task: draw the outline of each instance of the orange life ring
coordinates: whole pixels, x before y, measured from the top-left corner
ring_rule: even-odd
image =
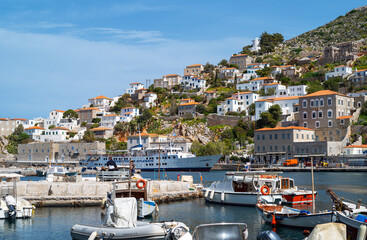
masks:
[[[270,188],[268,186],[264,185],[263,185],[260,190],[262,195],[269,195],[270,191]],[[266,191],[263,190],[266,189]]]
[[[137,188],[141,189],[145,188],[146,184],[146,181],[143,179],[139,179],[136,184]],[[142,185],[139,184],[142,183]]]

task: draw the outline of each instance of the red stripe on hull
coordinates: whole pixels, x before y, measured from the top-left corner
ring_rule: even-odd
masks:
[[[312,194],[307,194],[303,195],[283,195],[283,199],[285,199],[285,203],[294,205],[305,204],[311,204],[312,202]]]

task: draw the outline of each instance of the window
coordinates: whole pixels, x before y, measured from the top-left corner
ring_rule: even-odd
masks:
[[[307,112],[304,112],[303,115],[303,119],[307,119]]]
[[[307,100],[303,100],[302,105],[305,109],[307,106]]]
[[[341,104],[340,99],[339,97],[338,99],[338,105],[340,105]]]
[[[282,148],[283,150],[284,152],[285,150],[285,148],[284,144]]]
[[[324,106],[324,100],[322,99],[320,99],[320,105],[321,107]]]
[[[287,135],[287,139],[291,139],[291,134],[288,133]]]
[[[288,145],[288,151],[290,151],[290,145]]]
[[[260,135],[257,135],[257,140],[260,140]]]
[[[262,135],[262,140],[265,140],[265,135]]]
[[[270,140],[272,140],[272,134],[270,134],[269,137]]]
[[[298,133],[297,135],[296,133],[296,139],[300,138],[299,137]]]
[[[274,134],[274,139],[278,139],[277,136],[277,134]]]
[[[341,119],[340,124],[343,125],[344,125],[344,119]]]
[[[270,146],[270,151],[272,151],[272,146]]]
[[[282,134],[282,139],[285,139],[285,134]]]
[[[328,106],[331,106],[332,104],[332,100],[330,96],[327,101]]]
[[[312,119],[316,119],[316,111],[312,111]]]
[[[332,127],[332,120],[329,120],[328,123],[328,127]]]
[[[320,127],[320,122],[318,121],[315,122],[315,127],[318,128]]]
[[[310,107],[314,107],[314,100],[311,100],[310,103]]]
[[[307,128],[307,122],[304,122],[303,125],[303,127]]]
[[[315,100],[315,106],[318,107],[319,107],[319,100]]]
[[[258,146],[257,149],[258,153],[260,150],[260,146]]]
[[[323,118],[323,112],[320,110],[318,113],[318,117],[321,118]]]
[[[327,116],[328,114],[328,118],[332,118],[333,114],[331,109],[329,109],[328,112]]]

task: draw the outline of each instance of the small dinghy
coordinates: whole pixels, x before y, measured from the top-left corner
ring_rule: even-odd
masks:
[[[120,240],[131,239],[137,239],[141,240],[146,239],[148,240],[153,239],[179,239],[187,234],[190,235],[188,227],[184,224],[179,222],[163,222],[153,223],[137,221],[137,202],[135,198],[116,198],[112,204],[108,206],[105,217],[104,222],[101,226],[96,226],[77,224],[71,228],[71,237],[75,240],[87,240],[92,235],[92,239],[116,239]]]
[[[34,208],[28,201],[22,198],[17,196],[16,188],[16,184],[20,177],[24,177],[18,174],[12,173],[6,173],[4,174],[0,174],[0,179],[6,179],[7,181],[0,183],[0,192],[1,196],[0,201],[0,219],[28,218],[32,217]],[[9,185],[9,180],[13,180],[13,185]]]

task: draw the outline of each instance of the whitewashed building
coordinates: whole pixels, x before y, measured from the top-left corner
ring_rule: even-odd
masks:
[[[240,112],[245,109],[243,105],[239,105],[239,101],[238,99],[234,97],[231,97],[224,100],[221,104],[217,105],[217,113],[220,115],[224,115],[228,112]]]
[[[37,126],[33,126],[35,127],[29,127],[25,129],[25,133],[29,135],[27,136],[31,137],[29,138],[36,141],[40,141],[40,137],[45,130],[44,128]]]
[[[239,69],[232,67],[228,68],[224,68],[220,69],[220,77],[223,78],[234,78],[236,75],[237,77],[241,75],[241,71]]]
[[[122,118],[121,120],[125,122],[130,122],[134,117],[139,116],[139,109],[138,109],[134,107],[126,107],[121,109],[121,114],[119,114],[123,117]]]
[[[69,138],[67,133],[70,131],[69,129],[61,127],[54,127],[56,128],[49,129],[45,129],[40,136],[40,142],[51,142],[49,141],[58,142],[65,142],[69,141]]]
[[[180,83],[184,86],[184,88],[188,90],[197,89],[205,89],[206,85],[206,80],[201,78],[197,76],[191,75],[184,75]]]
[[[307,95],[307,85],[298,85],[294,86],[288,86],[287,91],[287,95],[290,96],[302,96]]]
[[[143,101],[144,101],[143,106],[147,108],[151,108],[156,106],[157,98],[158,98],[156,93],[152,92],[147,92],[149,93],[146,93],[144,98]]]
[[[63,118],[63,115],[65,111],[61,110],[52,110],[49,114],[49,119],[52,119],[59,120]]]
[[[279,105],[282,111],[283,116],[284,115],[289,115],[293,113],[295,108],[293,107],[297,104],[299,104],[299,99],[298,95],[293,97],[286,97],[272,98],[262,99],[258,101],[255,102],[255,120],[261,119],[260,118],[260,114],[268,110],[271,106],[275,105]]]
[[[237,84],[236,88],[238,89],[236,90],[244,90],[255,91],[259,91],[261,87],[260,85],[263,84],[267,84],[275,82],[276,84],[277,80],[274,79],[269,77],[259,77],[261,78],[256,78],[248,82],[242,83]]]
[[[325,80],[327,80],[331,78],[337,78],[335,77],[345,78],[353,73],[352,68],[344,65],[340,65],[342,66],[335,67],[333,71],[325,73]]]
[[[353,74],[348,80],[357,85],[363,85],[367,84],[367,69],[362,69],[354,72]]]
[[[103,111],[108,111],[109,109],[109,107],[113,99],[106,97],[102,95],[92,98],[88,100],[89,106],[86,107],[89,107],[93,105],[93,107],[98,108]]]
[[[286,96],[287,94],[287,87],[284,85],[277,83],[273,82],[275,83],[263,84],[259,85],[262,87],[264,87],[265,94],[268,94],[271,89],[273,89],[275,97],[276,96]]]
[[[130,83],[129,86],[130,87],[126,89],[126,93],[130,94],[130,95],[135,93],[135,90],[142,89],[144,88],[144,85],[143,84],[138,82],[133,82],[135,83]]]
[[[367,145],[351,145],[343,147],[342,153],[345,155],[365,155],[367,150]]]
[[[112,128],[119,122],[122,121],[122,116],[120,116],[116,114],[110,114],[103,116],[101,119],[101,127]]]

